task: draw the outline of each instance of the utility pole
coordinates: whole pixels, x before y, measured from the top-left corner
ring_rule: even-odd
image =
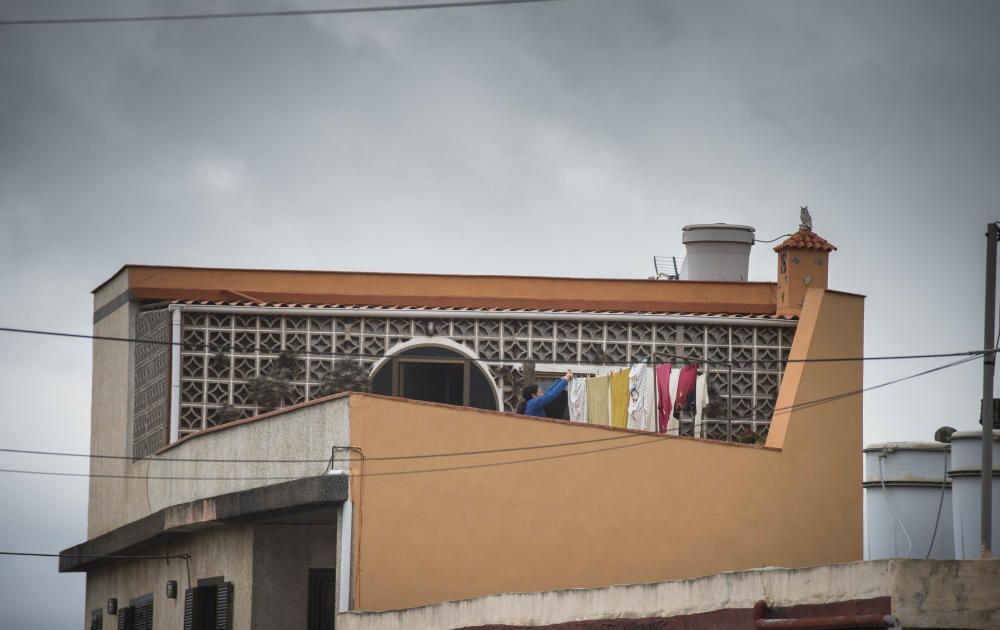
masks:
[[[981,531],[981,557],[985,559],[992,558],[992,493],[993,471],[992,453],[993,443],[993,403],[994,375],[996,359],[994,324],[996,305],[997,243],[1000,232],[999,225],[995,222],[988,224],[987,235],[984,347],[983,380],[983,394],[981,410],[982,440]]]

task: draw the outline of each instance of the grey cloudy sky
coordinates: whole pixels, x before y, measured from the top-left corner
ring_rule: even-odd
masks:
[[[725,221],[752,224],[763,239],[795,230],[800,203],[810,205],[818,232],[841,248],[831,260],[831,287],[867,294],[866,353],[873,354],[965,350],[981,346],[984,224],[999,217],[1000,179],[1000,9],[995,2],[708,2],[653,0],[571,0],[538,5],[286,19],[0,28],[0,274],[6,294],[0,305],[0,325],[88,332],[92,316],[89,291],[126,263],[645,278],[653,254],[682,254],[679,229],[686,223]],[[0,333],[0,445],[86,452],[89,432],[90,343]],[[867,395],[865,440],[926,439],[942,423],[972,429],[978,416],[979,362]],[[86,539],[86,480],[0,475],[0,539],[5,550],[56,551]],[[83,616],[83,577],[56,574],[54,560],[0,558],[0,627],[73,627]],[[345,0],[223,2],[8,0],[0,8],[0,18],[363,5]],[[85,462],[6,456],[0,466],[85,472]],[[936,364],[893,362],[866,365],[867,385]],[[769,246],[757,245],[752,257],[752,280],[774,280],[776,264]]]

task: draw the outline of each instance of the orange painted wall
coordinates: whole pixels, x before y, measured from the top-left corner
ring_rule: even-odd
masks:
[[[338,272],[284,271],[128,266],[129,287],[135,299],[192,299],[245,301],[249,298],[273,302],[488,308],[534,308],[743,313],[748,314],[771,314],[775,312],[775,285],[771,283],[675,282],[647,280],[601,279]]]
[[[766,448],[646,434],[368,396],[351,397],[351,442],[368,457],[475,450],[608,439],[604,442],[501,454],[358,463],[353,468],[352,493],[355,509],[353,608],[384,610],[496,593],[659,581],[762,566],[801,566],[858,560],[862,557],[861,484],[861,397],[784,414]],[[791,356],[862,354],[863,298],[810,290]],[[861,364],[808,363],[790,365],[777,403],[800,402],[861,386]]]

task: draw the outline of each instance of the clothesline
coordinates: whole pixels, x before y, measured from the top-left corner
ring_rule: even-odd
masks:
[[[661,433],[679,432],[679,422],[685,412],[694,418],[696,433],[700,429],[704,407],[709,404],[707,375],[699,372],[699,362],[685,362],[677,369],[670,363],[652,366],[640,361],[629,368],[608,375],[574,378],[569,390],[570,421]]]

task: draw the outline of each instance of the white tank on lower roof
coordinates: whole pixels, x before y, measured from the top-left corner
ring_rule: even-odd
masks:
[[[944,559],[954,559],[951,505],[951,491],[946,476],[949,454],[948,445],[936,442],[896,442],[870,445],[863,450],[865,458],[865,476],[864,480],[866,519],[865,523],[866,543],[864,554],[866,560],[898,557]]]
[[[755,230],[752,226],[718,223],[714,224],[696,224],[684,226],[682,230],[686,253],[680,276],[681,280],[746,282],[748,277],[749,259],[750,250],[753,244]]]
[[[982,451],[982,434],[980,430],[956,432],[951,437],[952,457],[949,473],[953,490],[953,518],[955,559],[978,559],[981,553]],[[993,431],[992,503],[992,528],[991,545],[995,556],[1000,550],[1000,431]]]

